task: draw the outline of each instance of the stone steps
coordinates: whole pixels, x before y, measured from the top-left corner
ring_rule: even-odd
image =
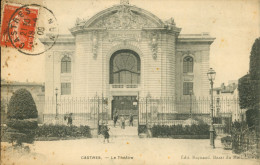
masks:
[[[108,121],[108,127],[110,128],[110,132],[109,132],[111,137],[138,137],[138,133],[137,120],[134,121],[134,126],[129,126],[129,121],[126,121],[125,129],[123,129],[122,130],[120,121],[118,122],[117,123],[115,127],[114,128],[114,124],[112,120]]]

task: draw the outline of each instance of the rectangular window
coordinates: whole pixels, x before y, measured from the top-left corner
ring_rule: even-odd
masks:
[[[190,95],[190,92],[193,91],[193,82],[184,82],[183,85],[183,95]]]
[[[61,95],[70,95],[71,93],[71,83],[61,83]]]

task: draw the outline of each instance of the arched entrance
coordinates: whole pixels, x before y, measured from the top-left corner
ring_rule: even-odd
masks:
[[[138,87],[140,83],[141,65],[141,63],[139,55],[135,52],[131,50],[127,49],[123,49],[115,52],[113,54],[110,59],[110,74],[109,81],[116,90],[116,91],[120,93],[120,95],[115,94],[114,96],[113,94],[112,109],[111,117],[113,120],[113,116],[116,110],[120,116],[124,116],[128,118],[131,113],[136,119],[138,115],[137,96],[137,94],[133,94],[133,91],[137,91]]]

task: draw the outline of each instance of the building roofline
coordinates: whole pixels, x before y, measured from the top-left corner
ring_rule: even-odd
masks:
[[[75,44],[75,37],[71,34],[60,34],[57,39],[55,43],[56,44],[62,44],[66,43],[71,44]],[[40,38],[40,40],[43,44],[50,43],[54,43],[52,42],[54,41],[49,38]]]
[[[177,40],[178,43],[188,43],[192,42],[203,43],[209,43],[209,44],[213,43],[216,38],[210,36],[210,34],[208,33],[202,32],[204,33],[192,34],[180,34]]]
[[[1,81],[1,86],[26,86],[24,85],[29,86],[44,86],[44,83],[40,83],[28,82],[19,82],[13,81],[9,82],[5,81]]]

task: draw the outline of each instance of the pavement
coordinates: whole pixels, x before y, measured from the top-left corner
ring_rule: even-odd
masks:
[[[37,141],[32,145],[29,146],[31,150],[29,154],[23,151],[15,151],[9,148],[10,144],[3,142],[1,144],[2,153],[1,156],[1,164],[5,165],[9,164],[22,165],[68,165],[81,165],[116,164],[133,165],[137,164],[144,165],[159,165],[168,164],[172,165],[177,164],[184,165],[188,164],[197,165],[207,165],[222,164],[220,165],[233,164],[240,165],[244,164],[251,165],[259,165],[259,160],[245,159],[241,156],[233,154],[232,151],[223,149],[219,139],[216,140],[216,146],[215,150],[210,147],[208,139],[180,139],[158,138],[138,138],[134,136],[111,136],[109,143],[104,143],[102,137],[96,138],[73,140],[51,141]],[[128,126],[124,131],[119,128],[111,129],[119,133],[120,129],[121,133],[126,135],[130,133],[130,129],[133,129],[137,127],[128,128]]]

